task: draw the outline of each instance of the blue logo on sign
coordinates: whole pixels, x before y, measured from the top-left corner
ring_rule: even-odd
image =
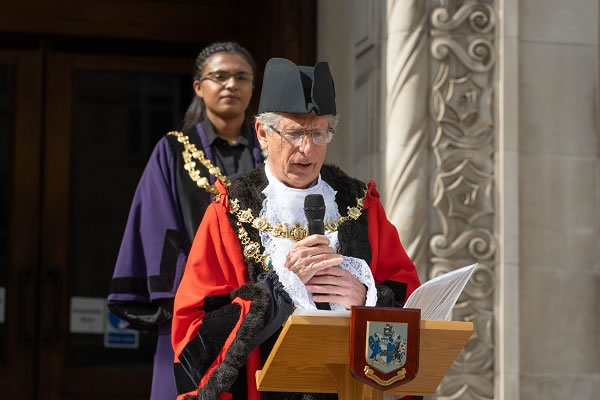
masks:
[[[127,328],[127,322],[121,319],[111,312],[110,311],[108,317],[110,325],[113,327],[117,329],[123,329]]]

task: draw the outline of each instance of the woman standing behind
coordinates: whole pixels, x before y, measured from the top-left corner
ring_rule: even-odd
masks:
[[[113,276],[108,304],[111,311],[128,322],[131,328],[147,330],[157,329],[159,334],[155,356],[151,400],[176,399],[175,378],[173,372],[174,356],[170,341],[173,301],[195,233],[213,194],[217,193],[214,183],[217,177],[226,183],[263,162],[253,128],[245,120],[245,113],[252,95],[255,63],[249,52],[235,42],[212,43],[196,57],[193,87],[196,94],[185,115],[182,132],[170,132],[158,142],[143,173],[135,193]]]

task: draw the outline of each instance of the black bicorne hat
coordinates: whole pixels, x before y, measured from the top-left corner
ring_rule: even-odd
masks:
[[[267,63],[265,69],[258,113],[271,112],[279,112],[303,114],[307,114],[313,111],[319,116],[331,114],[336,116],[335,93],[333,81],[327,62],[319,62],[314,67],[298,66],[289,60],[281,58],[271,58]]]

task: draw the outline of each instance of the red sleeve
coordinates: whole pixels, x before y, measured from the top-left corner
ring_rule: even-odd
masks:
[[[195,384],[200,388],[205,385],[213,372],[223,361],[237,333],[244,318],[248,313],[252,301],[236,297],[229,301],[229,294],[247,281],[246,267],[243,260],[239,242],[222,205],[213,202],[208,208],[194,240],[188,259],[183,277],[175,297],[173,322],[172,323],[172,343],[175,354],[175,364],[181,363],[180,357],[186,346],[196,340],[200,328],[207,313],[218,308],[212,304],[207,306],[207,299],[221,299],[218,301],[232,305],[239,305],[239,318],[230,331],[224,329],[222,340],[224,344],[214,356],[214,361],[209,365],[204,365],[201,369],[201,380]],[[213,321],[218,317],[210,316]],[[188,395],[198,391],[185,393]],[[219,310],[214,312],[219,316]]]
[[[188,259],[183,277],[175,298],[172,337],[172,342],[176,356],[187,342],[196,334],[204,313],[201,309],[205,298],[217,295],[228,294],[247,281],[245,266],[237,237],[223,210],[216,210],[219,205],[212,203],[208,208],[194,240]]]
[[[402,245],[396,228],[387,218],[373,181],[370,181],[364,203],[364,208],[368,209],[368,227],[369,240],[372,252],[371,267],[376,283],[382,283],[386,281],[392,281],[406,284],[406,298],[401,302],[405,302],[408,297],[420,284],[416,268],[406,253]]]

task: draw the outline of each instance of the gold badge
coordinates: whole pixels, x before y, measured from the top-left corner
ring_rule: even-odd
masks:
[[[295,223],[293,228],[290,231],[290,235],[295,241],[299,241],[306,237],[307,236],[307,232],[299,223]]]

